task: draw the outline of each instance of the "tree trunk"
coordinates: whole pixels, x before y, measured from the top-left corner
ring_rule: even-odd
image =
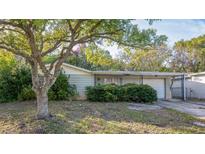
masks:
[[[44,119],[49,117],[48,106],[48,99],[47,90],[41,89],[43,90],[40,90],[36,92],[37,102],[37,118],[40,119]]]

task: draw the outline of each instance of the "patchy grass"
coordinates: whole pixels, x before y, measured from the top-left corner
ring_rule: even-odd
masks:
[[[196,121],[205,122],[183,113],[178,112],[174,110],[166,109],[147,111],[134,111],[127,108],[128,103],[93,103],[80,101],[76,101],[72,102],[63,101],[61,102],[50,102],[49,107],[50,111],[53,116],[52,120],[36,120],[35,115],[36,105],[32,102],[24,102],[14,103],[0,104],[0,133],[55,133],[59,134],[66,133],[125,133],[123,134],[132,133],[205,133],[205,128],[194,126],[192,123]]]

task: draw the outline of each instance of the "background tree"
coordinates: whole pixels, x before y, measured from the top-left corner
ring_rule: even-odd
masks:
[[[16,61],[15,57],[12,53],[8,53],[2,50],[0,50],[0,72],[3,70],[8,69],[12,69],[13,67],[14,66],[15,66],[17,62]]]
[[[112,64],[114,64],[114,60],[110,54],[110,52],[106,50],[104,50],[96,46],[95,48],[93,45],[89,45],[88,47],[83,47],[79,49],[79,52],[76,52],[69,56],[65,61],[65,63],[66,63],[90,70],[105,70],[112,69]],[[50,63],[54,61],[56,57],[56,55],[47,55],[44,60],[46,63]]]
[[[132,56],[129,64],[128,65],[128,66],[130,70],[139,71],[166,71],[167,66],[166,65],[171,53],[169,52],[171,51],[166,48],[156,48],[158,49],[148,50],[137,50]]]
[[[152,36],[149,31],[141,31],[135,26],[133,26],[131,20],[12,20],[7,19],[3,20],[0,20],[0,49],[13,53],[24,58],[31,67],[32,81],[33,89],[36,94],[37,100],[37,118],[45,118],[49,117],[48,106],[48,97],[47,93],[49,89],[54,83],[56,79],[60,72],[61,66],[65,59],[74,52],[73,48],[79,44],[85,44],[91,42],[95,42],[101,40],[101,39],[106,40],[110,43],[114,41],[121,45],[128,45],[132,47],[139,47],[150,46],[153,42],[152,40],[150,43],[148,38]],[[58,53],[55,60],[48,66],[44,61],[44,57],[48,55],[54,53]]]
[[[152,42],[152,45],[150,49],[150,46],[143,48],[122,47],[124,48],[118,56],[119,59],[124,62],[126,66],[125,67],[126,70],[139,71],[167,71],[167,65],[171,55],[171,50],[167,47],[166,43],[167,41],[167,37],[164,35],[157,35],[156,30],[150,29],[148,29],[148,30],[143,33],[145,33],[149,32],[151,37],[148,37],[144,40],[147,40],[147,42]]]
[[[91,45],[89,47],[85,48],[86,61],[90,63],[91,64],[90,69],[93,70],[107,70],[112,69],[113,59],[108,50],[106,50],[102,49],[97,47],[99,46]]]
[[[205,71],[205,36],[199,36],[199,37],[191,39],[186,41],[182,40],[175,43],[174,48],[173,55],[172,53],[171,67],[175,70],[173,71],[184,72],[196,72]]]

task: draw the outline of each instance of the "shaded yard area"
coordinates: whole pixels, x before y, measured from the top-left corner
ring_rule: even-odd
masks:
[[[67,102],[67,101],[60,102],[49,102],[49,109],[53,116],[51,120],[35,120],[35,112],[36,108],[34,102],[24,102],[14,103],[0,104],[0,133],[125,133],[123,134],[132,133],[205,133],[205,128],[193,125],[193,122],[201,122],[205,123],[205,121],[197,119],[189,115],[173,110],[164,108],[160,109],[144,111],[137,111],[128,109],[128,103],[94,103],[79,101]]]

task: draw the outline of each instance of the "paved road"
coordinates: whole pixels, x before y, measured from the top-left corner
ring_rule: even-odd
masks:
[[[179,111],[182,112],[189,114],[198,118],[205,119],[205,105],[198,104],[193,102],[183,102],[181,101],[177,102],[161,101],[156,104],[156,105],[166,108],[174,109]]]

